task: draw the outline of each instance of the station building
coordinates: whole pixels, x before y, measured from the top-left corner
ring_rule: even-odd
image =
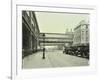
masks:
[[[89,22],[87,22],[83,20],[75,27],[77,28],[74,28],[74,33],[73,44],[76,45],[81,45],[81,44],[85,45],[89,44]]]
[[[23,57],[33,53],[37,52],[39,44],[39,36],[40,32],[38,24],[36,19],[35,12],[33,11],[22,11],[22,53]]]

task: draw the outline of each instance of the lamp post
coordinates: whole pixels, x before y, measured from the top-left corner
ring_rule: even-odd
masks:
[[[45,59],[45,33],[43,33],[43,57],[41,58]]]

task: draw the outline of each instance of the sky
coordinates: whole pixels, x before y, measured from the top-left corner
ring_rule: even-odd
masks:
[[[73,30],[79,23],[79,22],[83,20],[88,21],[89,21],[89,15],[87,14],[76,14],[62,13],[56,13],[52,12],[54,13],[50,12],[35,12],[37,20],[39,26],[40,32],[49,33],[65,33],[67,31],[71,31],[71,28]]]

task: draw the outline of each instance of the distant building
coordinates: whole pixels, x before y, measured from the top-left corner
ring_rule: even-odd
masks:
[[[69,46],[73,44],[73,41],[74,33],[72,29],[69,30],[69,32],[67,28],[65,34],[67,39],[65,40],[72,40],[72,42],[66,43],[65,42],[65,46]]]
[[[75,45],[84,44],[88,44],[89,42],[89,22],[87,22],[83,20],[79,23],[80,24],[76,26],[78,27],[74,28],[74,33],[73,44]]]
[[[30,54],[36,52],[39,44],[39,35],[40,33],[37,21],[35,15],[36,14],[32,11],[22,11],[22,50],[23,56],[25,56]]]

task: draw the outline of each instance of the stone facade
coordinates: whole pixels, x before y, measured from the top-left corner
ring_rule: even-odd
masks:
[[[32,11],[22,11],[22,49],[23,57],[33,53],[37,51],[37,48],[39,44],[39,35],[40,33],[37,21],[35,15],[36,14]]]
[[[89,23],[83,20],[83,21],[80,22],[79,25],[78,24],[76,28],[74,28],[74,34],[73,43],[74,45],[83,44],[88,44],[89,42]]]

